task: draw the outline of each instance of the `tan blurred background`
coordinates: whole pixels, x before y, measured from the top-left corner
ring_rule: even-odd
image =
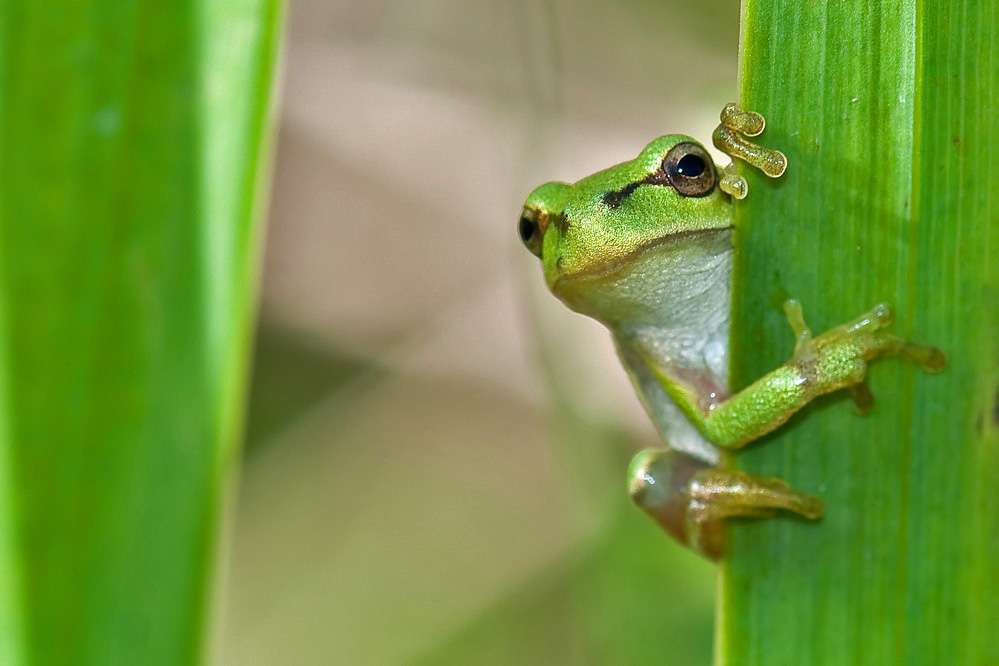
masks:
[[[521,247],[515,228],[525,194],[545,180],[573,180],[630,158],[655,136],[682,131],[707,142],[722,104],[735,98],[739,3],[714,0],[693,3],[652,0],[521,2],[291,0],[276,165],[244,468],[225,558],[218,663],[229,664],[576,663],[706,663],[710,655],[713,567],[675,545],[627,503],[625,468],[632,453],[657,441],[600,326],[565,309],[545,291],[537,260]]]

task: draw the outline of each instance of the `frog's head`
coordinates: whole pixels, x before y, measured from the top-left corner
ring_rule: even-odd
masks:
[[[717,187],[722,175],[702,146],[687,135],[668,135],[651,142],[637,158],[588,177],[574,184],[548,183],[537,188],[527,198],[519,224],[520,236],[527,248],[542,260],[546,281],[553,293],[575,310],[606,320],[613,316],[606,313],[616,302],[632,298],[630,282],[622,277],[647,268],[647,263],[683,265],[688,256],[698,255],[705,244],[716,245],[718,234],[728,234],[731,227],[730,198]]]

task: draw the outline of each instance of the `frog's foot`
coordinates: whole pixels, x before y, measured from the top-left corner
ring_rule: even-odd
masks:
[[[713,133],[713,143],[720,150],[734,158],[738,157],[762,171],[769,177],[776,178],[783,174],[787,166],[787,158],[780,151],[768,149],[745,140],[741,135],[753,137],[761,134],[765,126],[765,120],[759,113],[742,111],[734,102],[724,107],[720,117],[721,123]],[[744,198],[748,192],[746,180],[737,174],[734,162],[724,169],[724,174],[720,184],[721,189],[735,198],[740,199]]]
[[[722,554],[724,539],[724,519],[731,517],[772,517],[780,510],[790,511],[811,519],[819,518],[823,512],[823,505],[820,499],[791,490],[786,483],[778,479],[756,477],[737,471],[722,470],[682,453],[668,450],[648,450],[640,453],[633,459],[629,472],[631,494],[635,502],[677,540],[711,559],[718,559]]]
[[[872,410],[874,403],[874,396],[865,382],[862,381],[849,387],[848,388],[854,403],[854,406],[858,414],[863,416],[868,414]]]
[[[785,314],[796,338],[795,351],[789,364],[798,371],[800,384],[811,397],[843,388],[849,388],[858,411],[865,414],[873,407],[873,395],[864,383],[868,361],[883,356],[901,356],[917,364],[927,372],[940,372],[946,366],[946,354],[937,347],[906,340],[883,330],[894,319],[890,305],[882,303],[852,321],[834,328],[815,338],[803,319],[801,304],[795,300],[787,300],[784,305]]]

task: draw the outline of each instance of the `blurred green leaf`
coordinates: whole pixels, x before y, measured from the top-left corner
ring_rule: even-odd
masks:
[[[0,661],[7,663],[189,663],[203,656],[222,490],[235,460],[254,300],[262,185],[267,174],[272,79],[281,7],[277,0],[162,3],[126,0],[108,3],[5,3],[0,12],[0,513]]]
[[[951,360],[943,375],[931,376],[900,360],[879,361],[870,368],[869,383],[877,402],[869,418],[857,418],[845,394],[820,401],[764,442],[735,457],[740,469],[779,477],[826,500],[826,518],[814,525],[792,520],[746,522],[733,527],[730,557],[723,565],[719,664],[886,664],[996,663],[999,646],[992,638],[999,626],[999,536],[994,527],[999,520],[999,428],[996,405],[999,364],[996,252],[999,247],[999,215],[989,182],[999,159],[999,127],[994,113],[999,96],[999,10],[994,3],[804,3],[781,0],[747,0],[744,7],[741,104],[764,114],[769,122],[762,142],[785,151],[791,164],[782,180],[767,183],[752,174],[748,204],[740,208],[734,382],[741,386],[785,360],[793,346],[791,333],[776,305],[788,294],[803,301],[806,318],[816,332],[848,320],[883,300],[895,305],[894,332],[941,346]]]

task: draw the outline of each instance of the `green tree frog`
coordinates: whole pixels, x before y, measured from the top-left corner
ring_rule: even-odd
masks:
[[[721,451],[736,450],[779,426],[816,396],[845,388],[851,391],[859,409],[869,409],[873,401],[863,383],[868,361],[880,356],[902,355],[932,372],[942,370],[947,360],[939,348],[907,341],[883,330],[893,316],[885,303],[845,324],[813,338],[796,300],[785,302],[785,311],[797,342],[790,360],[737,393],[729,393],[727,376],[733,246],[733,201],[747,196],[747,186],[732,165],[720,170],[699,143],[685,135],[666,135],[651,142],[637,158],[570,184],[551,182],[538,187],[527,197],[519,223],[519,235],[527,248],[541,259],[547,285],[569,308],[598,320],[608,328],[637,393],[669,448],[639,452],[629,468],[630,490],[636,503],[679,541],[714,560],[723,553],[723,519],[736,516],[769,517],[784,509],[814,520],[823,514],[822,501],[792,489],[783,480],[756,477],[720,466]],[[786,157],[745,140],[763,131],[763,117],[728,104],[714,135],[715,146],[776,178],[785,171]]]

